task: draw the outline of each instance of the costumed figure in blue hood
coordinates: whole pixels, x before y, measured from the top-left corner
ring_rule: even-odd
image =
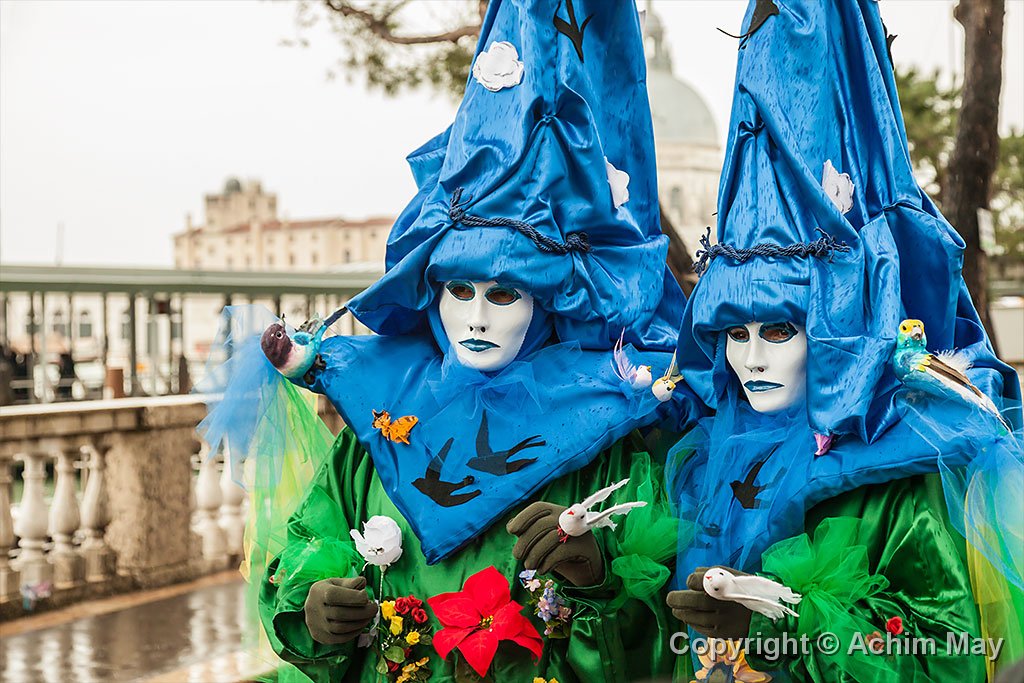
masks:
[[[1020,439],[1020,380],[993,353],[961,278],[963,243],[914,181],[879,6],[871,0],[756,0],[747,12],[719,199],[718,244],[706,243],[697,265],[701,277],[686,307],[678,348],[682,375],[716,416],[702,420],[672,455],[672,485],[680,516],[680,551],[669,604],[693,637],[709,637],[718,649],[695,658],[697,680],[896,681],[980,680],[1020,658],[1021,599],[1024,547],[1019,504],[1024,492]]]
[[[346,424],[288,523],[287,537],[261,542],[251,556],[266,563],[259,599],[260,617],[275,651],[316,680],[495,680],[619,681],[663,675],[674,665],[668,642],[673,623],[662,594],[675,558],[676,521],[663,490],[663,458],[653,454],[659,423],[678,425],[698,402],[684,399],[672,359],[684,297],[664,265],[668,243],[660,228],[644,55],[635,5],[589,0],[491,0],[465,96],[452,127],[409,156],[419,192],[397,221],[388,242],[386,275],[348,304],[348,311],[378,335],[323,337],[324,324],[312,322],[295,332],[276,322],[262,336],[261,371],[236,373],[258,388],[270,364],[298,386],[327,396]],[[210,439],[227,432],[228,445],[282,470],[281,457],[253,438],[234,435],[222,402],[203,428]],[[274,423],[278,432],[291,424],[286,414]],[[263,481],[272,488],[279,472]]]

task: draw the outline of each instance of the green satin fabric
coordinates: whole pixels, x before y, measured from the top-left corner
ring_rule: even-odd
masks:
[[[543,656],[537,664],[526,650],[509,642],[500,645],[490,670],[494,681],[532,681],[534,677],[555,678],[561,683],[630,681],[669,676],[676,658],[668,648],[670,634],[679,629],[664,603],[665,586],[674,558],[675,527],[663,489],[662,463],[650,456],[638,434],[633,434],[598,456],[593,464],[553,482],[532,498],[568,506],[610,483],[629,478],[629,484],[615,494],[617,501],[644,500],[649,504],[624,517],[617,530],[597,529],[606,565],[604,584],[586,588],[562,587],[560,592],[575,610],[569,639],[545,639]],[[375,514],[391,517],[402,527],[404,554],[385,574],[385,596],[412,594],[424,600],[440,593],[460,590],[466,578],[492,564],[512,583],[512,598],[525,605],[528,597],[516,578],[523,567],[511,556],[515,538],[506,532],[504,523],[531,501],[526,502],[452,556],[433,566],[426,563],[414,533],[385,493],[368,454],[347,429],[339,435],[331,456],[290,523],[287,549],[271,562],[260,590],[260,618],[276,651],[314,681],[377,681],[375,650],[358,649],[352,644],[328,647],[311,640],[301,611],[311,583],[324,577],[356,575],[363,565],[343,549],[350,531]],[[428,647],[434,681],[450,681],[455,676],[452,658],[444,662]],[[371,589],[379,585],[380,574],[373,567],[365,571]],[[430,614],[434,630],[442,627]],[[657,534],[659,542],[645,532]]]
[[[886,682],[985,681],[984,657],[946,653],[947,632],[980,636],[979,619],[967,568],[965,542],[950,526],[938,475],[927,475],[857,489],[818,505],[807,514],[807,535],[781,541],[764,554],[764,572],[806,596],[797,608],[800,618],[787,617],[774,622],[756,613],[750,628],[751,637],[809,636],[812,642],[824,631],[835,633],[844,645],[835,656],[816,651],[812,656],[783,657],[781,665],[752,656],[748,658],[758,670],[784,669],[795,681],[833,682],[858,680]],[[936,640],[936,653],[884,655],[847,653],[854,633],[885,632],[888,618],[900,616],[907,634]]]

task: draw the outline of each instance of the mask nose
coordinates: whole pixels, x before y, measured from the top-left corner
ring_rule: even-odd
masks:
[[[489,326],[489,319],[485,297],[479,292],[472,302],[472,308],[468,320],[469,333],[484,334]]]
[[[752,334],[749,343],[749,347],[747,355],[744,361],[744,366],[753,373],[763,373],[766,369],[766,361],[762,344],[759,335]]]

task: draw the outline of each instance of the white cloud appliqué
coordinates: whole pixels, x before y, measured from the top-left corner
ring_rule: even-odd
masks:
[[[628,173],[617,169],[605,158],[607,176],[615,208],[618,208],[629,200],[628,184],[630,179]]]
[[[517,86],[521,82],[524,71],[524,63],[520,61],[516,47],[508,42],[492,42],[489,48],[478,55],[473,66],[473,78],[489,91],[496,92],[502,89]]]
[[[829,198],[839,211],[844,214],[851,210],[853,206],[854,185],[849,174],[839,173],[832,164],[831,160],[827,160],[824,165],[822,181],[822,186]]]

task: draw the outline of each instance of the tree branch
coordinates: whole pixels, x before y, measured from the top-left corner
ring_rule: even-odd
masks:
[[[397,45],[418,45],[451,42],[456,44],[461,38],[478,36],[481,28],[479,24],[462,26],[445,32],[434,34],[410,36],[400,36],[394,34],[387,20],[393,12],[387,12],[382,18],[369,11],[355,7],[349,2],[345,0],[323,0],[326,7],[330,10],[338,13],[345,17],[360,21],[364,27],[386,42]]]

